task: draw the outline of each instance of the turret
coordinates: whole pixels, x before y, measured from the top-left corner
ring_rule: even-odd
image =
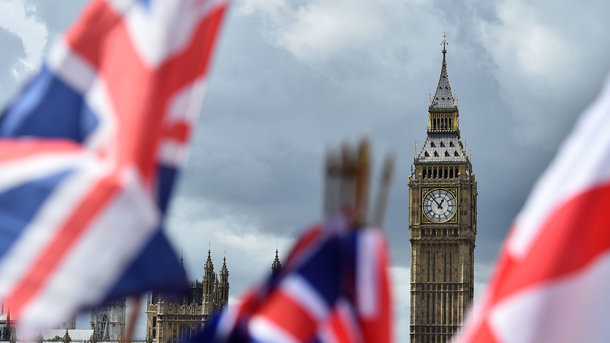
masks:
[[[219,299],[219,306],[224,306],[228,303],[229,293],[229,272],[226,263],[226,256],[223,259],[223,264],[220,271],[219,294],[218,301]]]
[[[443,43],[443,60],[439,80],[434,97],[430,100],[429,108],[428,133],[454,133],[459,137],[459,121],[458,123],[459,113],[457,103],[452,93],[447,70],[446,55],[446,41],[444,38]]]
[[[208,256],[204,268],[204,273],[202,282],[203,302],[204,312],[209,313],[213,312],[214,308],[214,283],[216,279],[215,275],[214,270],[213,262],[211,258],[211,252],[212,251],[208,250]]]

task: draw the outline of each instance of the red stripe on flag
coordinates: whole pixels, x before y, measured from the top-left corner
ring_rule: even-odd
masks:
[[[121,186],[115,176],[109,176],[98,181],[72,213],[54,236],[47,244],[43,251],[38,256],[30,269],[7,297],[6,303],[16,317],[20,317],[21,313],[28,302],[40,292],[52,274],[63,260],[74,244],[89,227],[92,220],[99,215],[103,208],[107,206],[110,198],[116,194]]]
[[[90,25],[94,27],[75,31],[68,40],[69,46],[97,68],[101,77],[106,83],[112,104],[119,121],[118,149],[119,164],[134,163],[138,166],[144,180],[148,185],[152,182],[156,168],[156,154],[163,131],[162,124],[169,102],[177,92],[207,72],[216,36],[225,7],[218,7],[198,24],[187,46],[156,69],[151,68],[147,63],[141,60],[139,53],[133,44],[126,24],[107,6],[99,9],[104,19],[100,22],[84,20],[84,25]],[[103,38],[97,45],[91,44],[87,29],[97,32],[104,32]],[[183,73],[185,66],[192,68],[193,72]],[[98,45],[103,45],[105,49],[100,49]],[[185,133],[185,141],[189,132]]]
[[[284,265],[284,269],[289,269],[293,267],[293,264],[301,260],[302,258],[302,254],[310,250],[313,245],[320,241],[323,234],[323,227],[318,225],[307,230],[305,234],[300,238],[289,254]]]
[[[73,141],[56,139],[50,140],[43,139],[13,140],[0,139],[0,163],[9,163],[18,160],[51,153],[69,153],[82,151],[82,147]]]
[[[328,320],[333,337],[337,339],[337,343],[350,343],[357,342],[356,338],[356,333],[352,332],[352,326],[348,318],[345,318],[346,314],[342,313],[337,307],[331,314]]]
[[[536,285],[543,282],[549,282],[577,272],[602,254],[610,250],[610,184],[605,184],[593,188],[573,197],[550,213],[549,218],[543,225],[539,235],[527,254],[523,259],[517,260],[506,256],[496,284],[496,291],[492,302],[496,302],[522,289]]]
[[[163,131],[162,138],[169,139],[175,141],[179,143],[186,143],[190,137],[191,127],[189,123],[184,121],[179,121],[163,127]]]
[[[270,296],[269,300],[264,304],[257,314],[264,317],[295,337],[299,342],[307,342],[312,338],[315,333],[317,323],[315,318],[305,309],[298,303],[293,300],[290,296],[278,290]]]
[[[610,250],[610,184],[602,184],[573,197],[552,211],[527,255],[518,260],[512,258],[504,247],[488,290],[489,301],[484,304],[480,314],[483,318],[476,327],[468,328],[472,338],[467,342],[496,342],[490,330],[487,320],[493,307],[504,299],[528,288],[554,281],[577,273],[596,259]]]
[[[86,7],[78,21],[66,32],[65,38],[69,46],[75,51],[79,52],[81,56],[93,66],[98,68],[102,62],[102,58],[107,47],[105,43],[113,34],[109,33],[118,25],[122,23],[122,17],[114,9],[109,6],[105,0],[95,0]]]
[[[386,266],[389,266],[389,258],[387,253],[388,249],[385,239],[379,239],[377,249],[378,255],[376,269],[377,272],[376,279],[379,283],[377,288],[376,299],[377,312],[375,316],[371,318],[361,317],[361,324],[363,337],[365,342],[374,342],[387,343],[392,342],[393,327],[391,286],[390,277]]]

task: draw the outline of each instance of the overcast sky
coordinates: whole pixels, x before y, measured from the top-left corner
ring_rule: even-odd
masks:
[[[376,0],[235,0],[226,21],[214,60],[205,103],[192,146],[191,156],[175,195],[168,220],[168,230],[177,250],[182,251],[191,277],[202,279],[204,259],[209,245],[218,266],[226,250],[233,299],[269,270],[277,245],[283,257],[301,228],[321,218],[322,165],[324,149],[367,135],[372,140],[377,169],[385,152],[394,152],[398,159],[385,228],[390,239],[397,313],[397,334],[402,342],[408,341],[409,303],[408,177],[416,143],[425,140],[428,99],[438,82],[442,57],[440,43],[444,31],[449,42],[447,57],[450,82],[459,105],[462,140],[468,143],[478,184],[479,198],[475,276],[477,285],[475,298],[482,293],[503,238],[531,187],[584,107],[595,97],[610,67],[608,39],[610,4],[607,0],[560,1],[478,0]],[[49,44],[76,18],[86,0],[0,0],[0,101],[3,105],[37,69]]]

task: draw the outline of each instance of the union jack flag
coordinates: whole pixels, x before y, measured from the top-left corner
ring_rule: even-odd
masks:
[[[228,0],[93,0],[80,18],[54,46],[39,73],[1,116],[0,127],[0,296],[24,332],[56,325],[70,318],[78,309],[97,304],[108,299],[150,289],[182,286],[184,278],[173,250],[161,230],[163,218],[178,169],[184,161],[193,123],[199,111],[213,48]]]
[[[308,229],[293,248],[285,263],[259,288],[246,295],[241,302],[226,309],[193,338],[193,342],[271,342],[378,343],[392,342],[392,301],[388,271],[387,243],[381,231],[369,228],[354,231],[350,229],[345,218],[341,217]]]

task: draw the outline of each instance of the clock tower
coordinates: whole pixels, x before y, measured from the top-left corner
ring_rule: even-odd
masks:
[[[459,120],[459,111],[449,83],[446,61],[446,40],[443,40],[443,57],[440,77],[434,97],[430,101],[428,113],[427,136],[421,150],[417,151],[409,181],[409,227],[411,247],[410,343],[447,342],[455,333],[460,334],[465,312],[473,298],[474,274],[474,258],[477,206],[477,185],[470,160],[460,139]]]

